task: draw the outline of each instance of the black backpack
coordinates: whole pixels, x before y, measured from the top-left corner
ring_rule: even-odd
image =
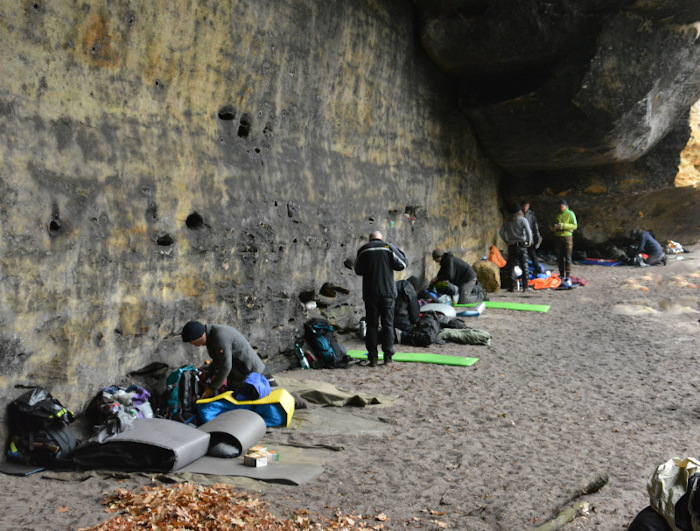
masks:
[[[8,405],[8,422],[9,432],[7,456],[9,460],[25,464],[54,468],[71,466],[70,455],[81,443],[74,435],[69,426],[75,419],[73,413],[68,410],[55,398],[43,388],[37,387],[25,393]]]
[[[414,323],[418,320],[419,314],[419,306],[417,293],[412,283],[408,280],[400,280],[396,282],[397,292],[397,296],[395,301],[394,316],[394,328],[404,331],[411,329]]]
[[[338,342],[335,336],[333,327],[326,319],[320,318],[312,318],[304,323],[304,339],[316,359],[311,368],[333,368],[346,367],[351,359],[347,354],[345,347]]]
[[[421,347],[426,347],[436,342],[437,336],[441,329],[441,325],[436,314],[432,312],[424,312],[411,330],[403,334],[401,338],[401,343]]]

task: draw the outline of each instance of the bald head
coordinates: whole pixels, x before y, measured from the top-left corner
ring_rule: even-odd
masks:
[[[371,240],[383,240],[383,236],[381,232],[377,231],[374,231],[370,233],[369,238]]]

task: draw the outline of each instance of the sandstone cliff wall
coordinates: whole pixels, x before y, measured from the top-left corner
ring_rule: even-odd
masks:
[[[693,186],[697,188],[700,187],[700,102],[696,102],[690,110],[690,121],[691,134],[687,143],[680,156],[680,163],[678,168],[678,172],[674,181],[675,186],[682,187]]]
[[[415,31],[411,1],[300,0],[293,2],[246,0],[231,2],[170,0],[57,2],[20,0],[0,4],[0,133],[0,277],[0,402],[19,395],[16,385],[43,385],[76,411],[101,387],[123,381],[126,373],[156,360],[176,365],[206,357],[173,336],[189,318],[236,325],[271,364],[284,364],[283,352],[307,316],[298,295],[315,296],[325,281],[348,287],[350,294],[327,310],[340,326],[351,326],[361,316],[360,281],[345,264],[374,228],[408,252],[412,263],[409,274],[430,275],[435,271],[428,252],[438,243],[473,261],[492,242],[500,221],[497,205],[498,170],[480,153],[466,120],[459,116],[453,88],[423,53]]]

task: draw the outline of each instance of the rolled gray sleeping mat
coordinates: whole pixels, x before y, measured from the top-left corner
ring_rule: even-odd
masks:
[[[266,427],[264,419],[257,413],[244,409],[236,409],[221,414],[198,428],[172,420],[162,419],[134,419],[133,428],[110,437],[101,443],[93,442],[79,448],[72,454],[71,459],[81,469],[102,469],[126,471],[152,471],[166,473],[176,471],[205,456],[234,458],[241,454],[243,450],[255,445],[265,435]]]
[[[320,475],[324,471],[321,466],[314,464],[291,463],[287,464],[277,463],[273,466],[259,467],[245,466],[242,459],[223,459],[212,453],[212,442],[219,441],[235,449],[234,453],[239,454],[258,443],[265,433],[267,428],[264,419],[255,412],[244,409],[235,409],[221,414],[198,428],[168,419],[136,419],[132,429],[118,434],[102,442],[91,442],[77,449],[72,456],[75,464],[82,469],[114,470],[136,472],[188,473],[246,477],[271,482],[300,485]]]
[[[133,428],[110,437],[101,443],[97,442],[90,442],[76,450],[71,456],[72,461],[81,469],[104,469],[108,470],[170,472],[181,468],[207,454],[211,434],[189,425],[167,419],[153,418],[151,419],[134,419]]]
[[[207,454],[214,457],[224,457],[231,458],[236,457],[244,451],[257,443],[266,434],[266,424],[262,416],[252,411],[244,409],[235,409],[220,414],[211,420],[202,425],[198,429],[209,433],[211,437]]]

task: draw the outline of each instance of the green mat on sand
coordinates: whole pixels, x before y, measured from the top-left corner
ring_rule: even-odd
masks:
[[[486,308],[518,310],[523,311],[532,311],[545,313],[550,309],[550,305],[544,305],[512,302],[500,301],[485,301]],[[480,303],[471,303],[467,304],[454,304],[455,307],[470,307],[475,306]]]
[[[470,366],[477,362],[479,358],[471,358],[430,353],[394,353],[392,360],[398,362],[415,362],[446,365],[465,366]],[[362,360],[367,360],[367,351],[363,350],[348,350],[347,354],[352,358]],[[379,352],[379,359],[383,360],[383,354]]]

